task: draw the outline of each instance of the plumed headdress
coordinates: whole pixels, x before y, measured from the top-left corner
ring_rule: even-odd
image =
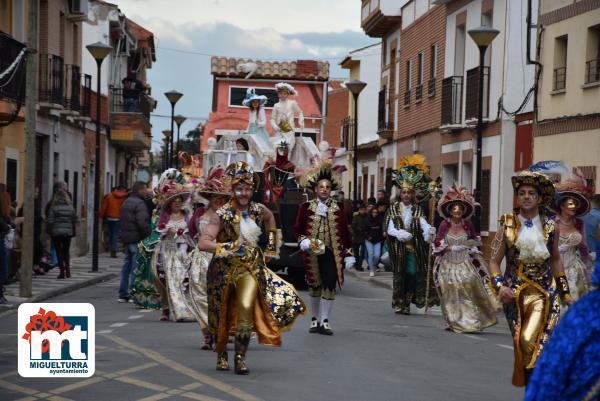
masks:
[[[196,188],[196,193],[205,198],[208,198],[214,195],[229,196],[231,195],[231,190],[228,186],[224,179],[225,171],[222,167],[217,167],[210,170],[208,177]]]
[[[310,189],[314,189],[320,180],[328,180],[331,182],[332,190],[338,190],[341,188],[337,165],[335,168],[330,160],[326,160],[318,163],[308,170],[300,184],[305,188]]]
[[[238,184],[242,182],[248,185],[253,186],[258,180],[256,174],[252,168],[249,164],[243,161],[239,161],[231,164],[225,169],[224,178],[225,184],[231,187]]]
[[[451,211],[453,205],[460,204],[463,208],[463,218],[469,218],[473,213],[476,207],[480,206],[466,188],[460,187],[455,183],[448,191],[447,191],[439,202],[438,207],[438,213],[443,216],[447,217],[451,217]]]
[[[282,82],[275,84],[275,87],[277,91],[286,90],[290,95],[297,96],[298,94],[294,87],[290,84]]]
[[[553,161],[542,161],[533,165],[528,169],[520,172],[511,178],[511,182],[515,192],[523,185],[528,185],[537,188],[540,194],[540,203],[544,206],[550,206],[554,200],[555,190],[554,184],[548,176],[552,174],[564,174],[565,171],[568,172],[563,162]]]
[[[180,196],[185,200],[192,194],[186,183],[184,175],[176,169],[172,168],[167,170],[162,173],[157,186],[155,189],[155,195],[159,204],[164,206],[176,197]]]
[[[427,191],[429,181],[431,181],[429,174],[430,169],[425,163],[425,156],[421,154],[415,154],[410,156],[404,156],[399,162],[397,170],[392,171],[392,179],[394,185],[400,188],[406,188],[416,190]]]
[[[252,101],[257,100],[260,102],[260,106],[264,106],[268,99],[265,95],[260,95],[256,94],[256,92],[255,88],[249,88],[247,91],[245,99],[241,102],[244,106],[248,107],[251,105]]]

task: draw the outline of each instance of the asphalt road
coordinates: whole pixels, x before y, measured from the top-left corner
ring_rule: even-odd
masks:
[[[216,372],[214,352],[200,350],[202,336],[196,323],[158,322],[159,312],[138,310],[130,304],[117,304],[116,299],[118,279],[48,300],[52,302],[90,302],[96,307],[96,374],[88,379],[41,379],[21,378],[17,372],[17,313],[1,315],[0,320],[0,400],[7,400],[145,400],[273,400],[300,401],[341,400],[345,401],[496,400],[508,401],[522,399],[523,391],[510,385],[512,365],[512,347],[505,321],[500,315],[499,324],[482,334],[470,335],[456,334],[443,330],[444,324],[439,314],[402,316],[392,313],[389,290],[349,277],[343,291],[334,305],[331,321],[335,334],[331,337],[308,333],[309,316],[301,317],[290,332],[284,334],[282,348],[269,348],[252,343],[247,359],[252,374],[239,377],[232,372]]]

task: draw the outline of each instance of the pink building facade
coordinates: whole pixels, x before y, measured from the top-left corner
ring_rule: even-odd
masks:
[[[207,148],[207,142],[209,138],[216,138],[220,135],[237,131],[246,131],[248,124],[248,108],[242,105],[247,89],[252,87],[256,88],[257,93],[268,97],[268,101],[265,107],[267,122],[267,131],[272,135],[272,129],[270,125],[270,119],[273,106],[277,101],[277,94],[274,85],[279,82],[286,82],[294,86],[298,94],[295,99],[302,110],[304,115],[305,125],[303,135],[312,137],[317,145],[324,128],[324,119],[326,99],[324,95],[329,75],[329,63],[311,60],[301,60],[286,62],[277,62],[221,57],[211,57],[211,72],[213,76],[213,88],[212,109],[201,140],[201,155]],[[249,70],[255,70],[248,79],[244,78],[249,75]],[[297,120],[295,125],[299,127]]]

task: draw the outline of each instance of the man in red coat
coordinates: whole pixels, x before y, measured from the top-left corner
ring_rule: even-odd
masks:
[[[330,197],[332,190],[340,189],[330,162],[323,162],[306,174],[303,185],[316,193],[317,198],[303,204],[299,209],[295,226],[295,232],[299,239],[299,245],[303,253],[304,260],[311,304],[312,317],[309,332],[329,335],[333,334],[329,321],[329,315],[335,298],[336,284],[342,285],[344,281],[343,264],[348,268],[355,263],[352,251],[352,243],[347,221],[342,207]]]

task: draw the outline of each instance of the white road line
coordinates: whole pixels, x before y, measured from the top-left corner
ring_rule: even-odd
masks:
[[[506,345],[502,344],[494,344],[500,347],[505,348],[511,350],[513,350],[513,346]]]
[[[138,319],[144,317],[141,315],[132,315],[127,318],[130,320]]]
[[[111,329],[106,330],[98,331],[97,334],[109,334],[113,332],[113,330]]]
[[[128,324],[127,322],[117,322],[119,323],[115,323],[109,326],[110,327],[122,327]]]
[[[155,311],[156,310],[148,309],[142,309],[137,312],[142,313],[150,313]]]
[[[482,337],[473,335],[465,334],[464,337],[466,337],[477,340],[482,341],[486,341],[488,340]]]

